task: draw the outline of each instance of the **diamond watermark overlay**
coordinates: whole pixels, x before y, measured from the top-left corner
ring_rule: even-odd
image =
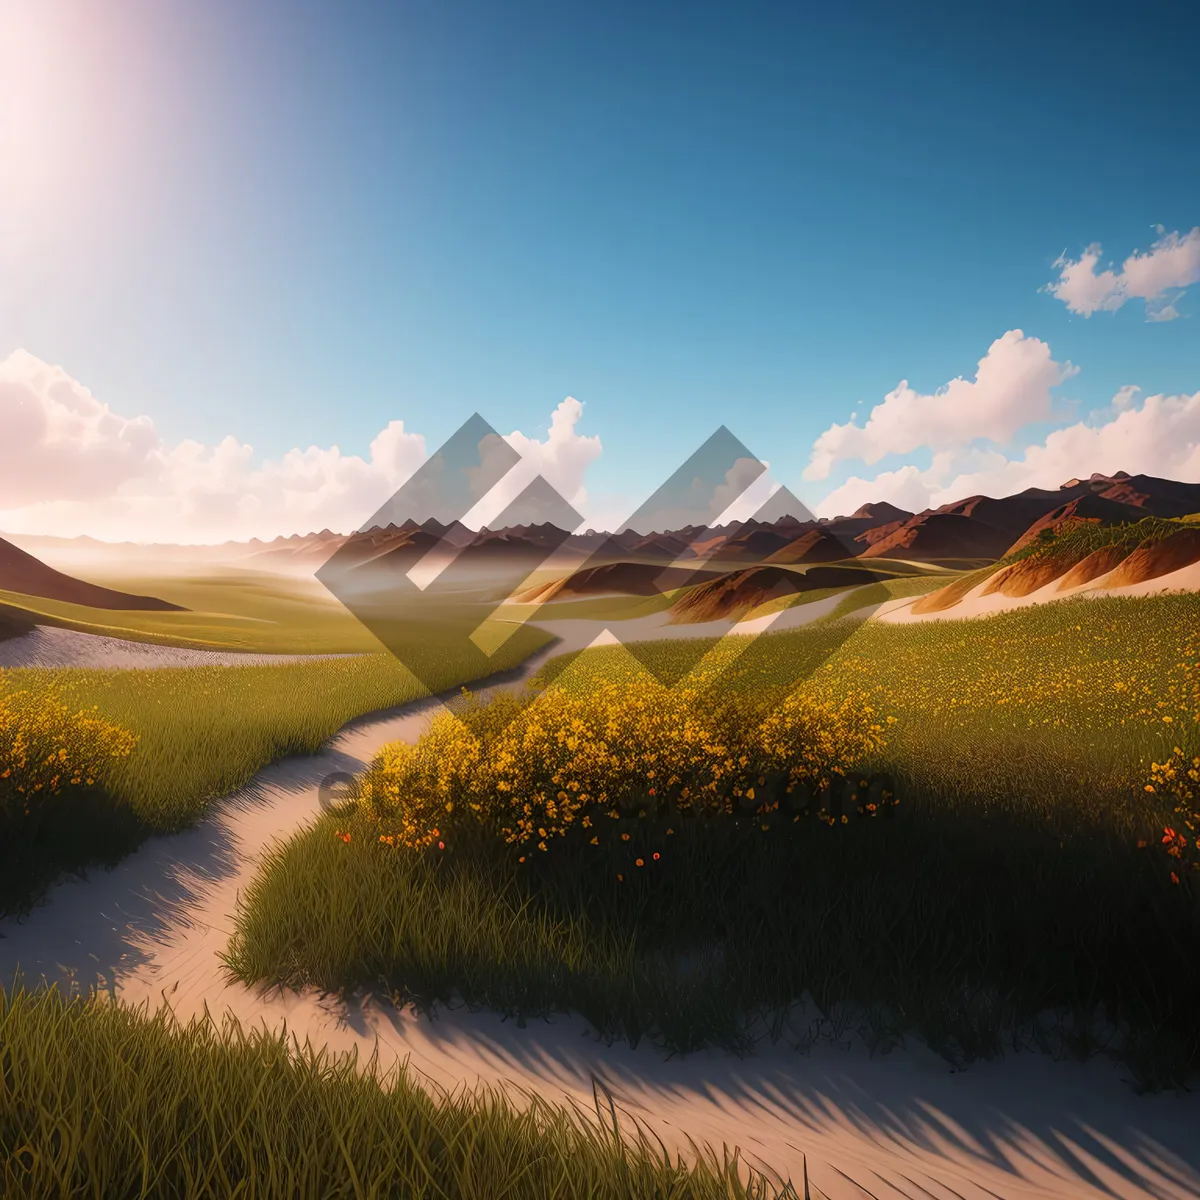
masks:
[[[834,622],[814,654],[784,654],[777,639],[761,636],[796,623],[796,615],[824,615],[813,599],[875,582],[881,578],[856,560],[859,550],[817,519],[786,487],[766,491],[768,467],[723,425],[658,486],[616,532],[578,532],[584,520],[541,474],[519,487],[521,456],[478,414],[473,415],[316,571],[317,578],[432,694],[443,690],[447,655],[464,678],[479,681],[497,674],[497,653],[524,626],[550,633],[562,649],[567,625],[572,648],[618,643],[664,688],[690,681],[708,657],[703,686],[712,687],[729,667],[769,674],[780,696],[800,685],[855,631],[855,622]],[[463,521],[488,502],[502,510],[486,525],[472,530]],[[725,649],[720,670],[712,670],[711,652],[717,642]],[[766,495],[749,517],[735,516],[757,495]],[[655,649],[664,639],[676,643],[670,656]],[[612,601],[636,601],[634,614]]]

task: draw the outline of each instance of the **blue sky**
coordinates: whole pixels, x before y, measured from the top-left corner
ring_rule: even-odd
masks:
[[[534,3],[158,3],[18,3],[10,51],[35,46],[13,85],[19,108],[0,147],[17,187],[0,206],[0,357],[19,349],[60,368],[123,418],[147,416],[164,445],[235,438],[266,458],[313,445],[364,456],[378,432],[397,418],[435,447],[476,409],[498,429],[540,439],[564,396],[584,403],[577,432],[601,439],[586,478],[594,503],[631,509],[722,422],[772,466],[772,475],[813,501],[845,480],[932,462],[928,445],[865,463],[838,459],[822,481],[802,479],[818,437],[858,409],[860,422],[904,379],[922,395],[965,376],[1006,332],[1020,329],[1079,370],[1054,388],[1055,412],[1030,423],[1003,453],[1102,408],[1124,384],[1175,397],[1200,391],[1200,299],[1184,294],[1175,320],[1149,320],[1141,299],[1084,317],[1041,288],[1059,275],[1054,260],[1102,244],[1104,265],[1200,225],[1199,97],[1194,67],[1200,17],[1194,5],[1017,4],[685,5]]]

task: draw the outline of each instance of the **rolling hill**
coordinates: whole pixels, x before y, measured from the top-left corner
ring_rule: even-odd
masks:
[[[1108,525],[1082,519],[1050,526],[989,568],[969,574],[915,601],[910,609],[915,616],[952,611],[972,597],[1059,598],[1085,589],[1103,592],[1132,587],[1173,576],[1200,563],[1200,525],[1173,518],[1144,517],[1139,521]]]
[[[188,611],[182,607],[151,596],[134,595],[92,584],[63,573],[50,567],[34,556],[5,540],[0,538],[0,590],[43,599],[47,599],[107,610]]]
[[[771,601],[808,592],[851,588],[882,580],[889,577],[854,566],[818,566],[802,572],[775,565],[763,565],[725,574],[690,589],[670,606],[670,619],[675,623],[695,623],[739,617]]]
[[[802,520],[793,513],[708,527],[695,525],[672,530],[569,533],[547,522],[473,531],[457,522],[412,521],[341,534],[329,530],[211,547],[140,547],[165,561],[186,558],[237,563],[251,568],[294,570],[327,576],[356,571],[386,579],[390,571],[410,569],[423,555],[438,547],[461,562],[537,564],[558,548],[587,570],[606,563],[693,564],[709,563],[729,569],[738,564],[806,565],[859,558],[908,560],[927,563],[994,562],[1038,539],[1042,531],[1081,522],[1110,526],[1150,517],[1170,518],[1200,512],[1200,485],[1120,472],[1069,480],[1056,489],[1030,488],[1008,497],[971,496],[914,514],[884,501],[865,504],[849,516]],[[38,539],[14,536],[11,541],[37,553],[43,541],[51,558],[74,551],[119,556],[139,547],[109,546],[91,539]],[[762,511],[771,515],[786,507],[805,511],[797,505],[767,505]]]

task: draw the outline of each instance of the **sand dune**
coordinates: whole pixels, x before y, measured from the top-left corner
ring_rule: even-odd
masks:
[[[1109,588],[1118,588],[1160,578],[1200,561],[1200,528],[1184,527],[1167,537],[1140,545],[1116,567],[1104,585]]]
[[[1073,567],[1059,580],[1056,591],[1065,591],[1096,580],[1112,571],[1125,557],[1125,551],[1119,546],[1113,545],[1100,548],[1088,555]]]
[[[1107,596],[1147,596],[1176,592],[1200,592],[1200,560],[1167,573],[1124,584],[1118,574],[1119,566],[1090,579],[1084,578],[1086,571],[1080,573],[1081,582],[1068,586],[1070,575],[1050,582],[1025,595],[1010,595],[998,590],[987,591],[990,578],[965,589],[958,601],[951,606],[936,608],[919,603],[932,597],[893,601],[881,607],[875,618],[888,623],[907,623],[924,620],[976,618],[1030,606],[1079,596],[1091,598]]]

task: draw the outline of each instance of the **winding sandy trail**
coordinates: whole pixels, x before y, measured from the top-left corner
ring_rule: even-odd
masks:
[[[0,979],[11,980],[19,967],[28,981],[70,979],[133,1003],[169,1004],[179,1017],[230,1012],[244,1023],[280,1027],[337,1051],[356,1049],[364,1059],[376,1048],[385,1069],[403,1060],[440,1086],[510,1085],[592,1108],[592,1079],[603,1081],[623,1110],[655,1131],[671,1149],[688,1150],[688,1138],[715,1146],[738,1145],[749,1160],[801,1180],[805,1162],[814,1196],[983,1200],[1086,1200],[1103,1197],[1194,1198],[1200,1195],[1200,1096],[1138,1096],[1105,1064],[1056,1063],[1028,1053],[958,1072],[919,1044],[873,1060],[860,1048],[819,1047],[807,1054],[771,1046],[748,1059],[713,1052],[664,1061],[651,1047],[604,1046],[576,1018],[534,1023],[523,1030],[488,1013],[444,1012],[432,1019],[363,1002],[255,990],[227,980],[218,958],[232,930],[240,893],[250,882],[265,851],[319,814],[318,785],[333,771],[360,771],[384,742],[416,738],[441,704],[433,700],[353,722],[320,754],[273,764],[188,832],[151,840],[113,871],[61,883],[25,921],[0,921]],[[493,686],[519,686],[545,652]]]
[[[283,665],[289,663],[360,657],[356,654],[280,654],[188,648],[125,639],[50,626],[37,626],[30,631],[0,642],[0,668],[42,668],[151,669],[179,667]]]

